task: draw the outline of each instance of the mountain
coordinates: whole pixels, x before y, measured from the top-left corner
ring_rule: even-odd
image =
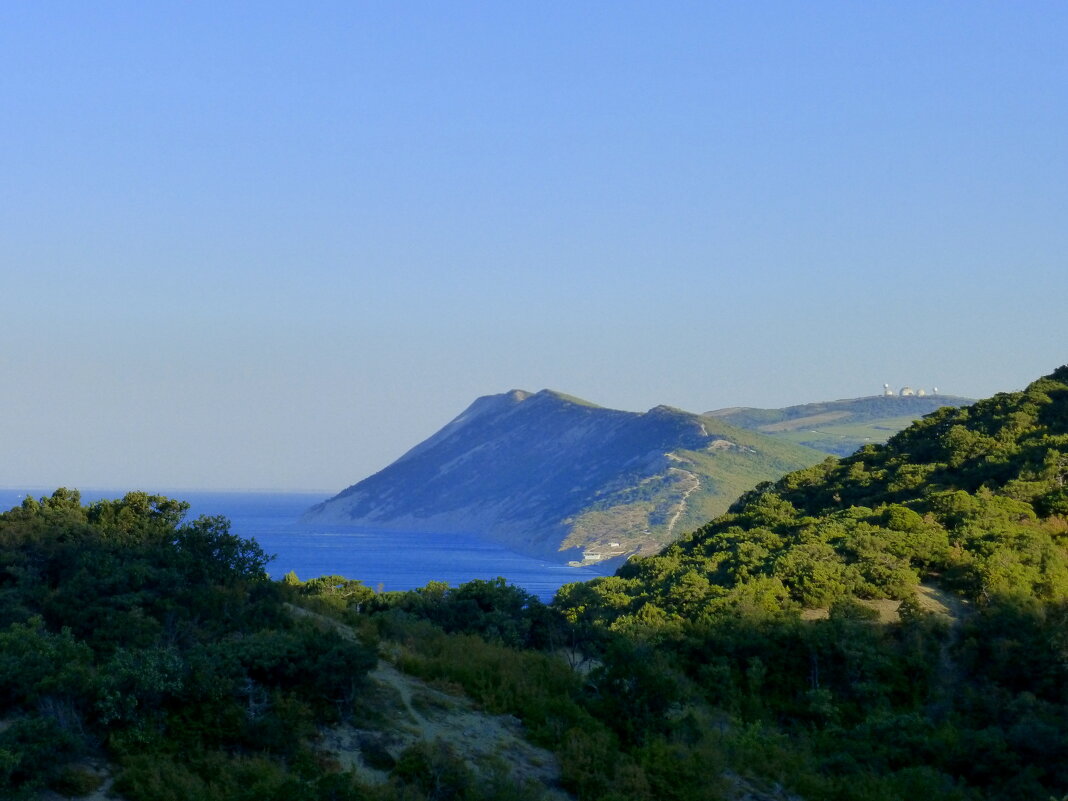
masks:
[[[489,537],[515,550],[548,558],[592,564],[636,553],[650,553],[721,512],[744,491],[763,481],[821,460],[822,453],[729,425],[721,420],[660,405],[643,414],[612,410],[548,389],[534,394],[516,390],[479,398],[449,424],[385,468],[308,511],[304,521],[394,530],[473,533]]]
[[[907,394],[903,395],[882,395],[805,404],[776,409],[733,407],[704,413],[731,424],[839,456],[848,455],[864,445],[884,443],[889,437],[924,416],[944,406],[959,407],[971,404],[975,400],[957,396]]]

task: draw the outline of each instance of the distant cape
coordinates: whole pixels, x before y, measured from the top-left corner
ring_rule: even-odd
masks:
[[[549,389],[535,393],[516,390],[480,398],[434,435],[412,448],[389,466],[307,511],[304,522],[391,530],[474,534],[486,537],[524,554],[583,564],[622,560],[631,554],[649,554],[722,512],[743,492],[761,482],[824,459],[824,453],[730,425],[722,420],[660,405],[643,414],[609,409]]]

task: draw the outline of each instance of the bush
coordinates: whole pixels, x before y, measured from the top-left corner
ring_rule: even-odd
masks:
[[[82,766],[68,766],[60,771],[50,784],[50,788],[61,795],[71,797],[79,797],[84,796],[98,789],[103,783],[103,777],[89,768]]]
[[[0,734],[0,790],[10,791],[43,787],[57,775],[58,768],[76,753],[78,743],[74,736],[60,727],[52,718],[28,717],[17,720]]]
[[[474,775],[462,760],[447,743],[439,740],[432,743],[418,742],[402,752],[391,774],[393,778],[406,784],[415,786],[425,797],[427,801],[458,801],[470,795],[474,786]]]

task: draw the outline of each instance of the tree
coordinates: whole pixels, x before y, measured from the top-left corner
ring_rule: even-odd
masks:
[[[235,579],[241,579],[257,581],[266,579],[266,565],[275,557],[267,555],[255,541],[245,539],[230,533],[230,522],[223,516],[201,516],[191,524],[181,526],[175,530],[173,541],[183,565],[188,572],[201,580],[223,582]]]

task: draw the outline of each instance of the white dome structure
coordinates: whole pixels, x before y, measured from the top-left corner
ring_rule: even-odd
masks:
[[[914,396],[915,394],[914,390],[909,386],[904,386],[900,391],[900,396]]]

